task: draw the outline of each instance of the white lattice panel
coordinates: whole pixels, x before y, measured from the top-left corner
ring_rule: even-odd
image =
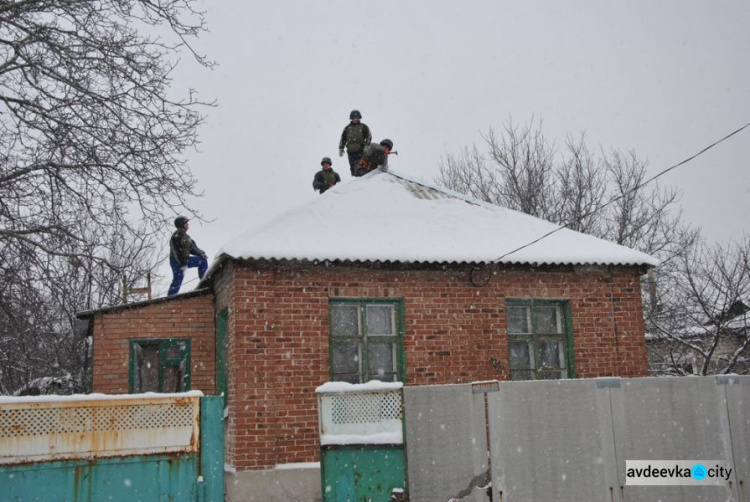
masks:
[[[332,422],[337,425],[371,423],[376,423],[385,420],[400,420],[402,414],[400,393],[394,392],[379,392],[364,394],[346,394],[330,396],[331,404]]]
[[[44,400],[0,403],[0,464],[63,459],[196,451],[199,443],[199,395],[175,396],[146,397],[138,396],[127,398],[121,396],[111,399]]]
[[[401,389],[396,390],[351,392],[319,395],[320,423],[322,437],[328,438],[328,443],[335,442],[329,439],[333,436],[356,436],[346,443],[368,443],[368,437],[389,435],[401,437],[402,431],[402,396]],[[401,442],[400,438],[388,442]]]

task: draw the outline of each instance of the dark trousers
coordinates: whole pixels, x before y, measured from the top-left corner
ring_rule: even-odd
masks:
[[[168,291],[168,296],[173,296],[178,293],[184,278],[184,274],[178,261],[170,256],[170,265],[173,275],[173,279]],[[202,278],[206,272],[208,267],[207,259],[200,256],[193,255],[188,258],[187,265],[188,268],[193,268],[198,267],[198,272],[199,278]]]
[[[350,166],[350,171],[352,176],[355,176],[356,170],[358,166],[358,162],[362,159],[364,151],[363,148],[355,152],[347,151],[348,158]]]

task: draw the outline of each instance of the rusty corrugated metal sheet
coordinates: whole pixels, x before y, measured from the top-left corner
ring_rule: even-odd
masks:
[[[31,401],[27,399],[11,400],[0,403],[0,465],[87,458],[189,452],[198,452],[200,433],[199,427],[200,395],[192,393],[184,396],[117,396],[111,399],[91,398]]]

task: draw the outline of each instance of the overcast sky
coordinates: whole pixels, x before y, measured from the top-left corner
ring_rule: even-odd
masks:
[[[351,109],[359,109],[377,141],[388,136],[400,154],[390,160],[392,169],[433,181],[442,155],[481,141],[479,134],[511,117],[518,123],[542,116],[546,136],[562,144],[567,134],[585,131],[591,146],[636,151],[654,173],[679,162],[750,121],[750,4],[749,0],[589,1],[412,0],[365,2],[331,0],[257,1],[223,0],[203,3],[210,32],[201,36],[195,47],[219,63],[213,71],[201,68],[185,57],[175,75],[175,89],[196,88],[204,100],[217,99],[218,107],[207,111],[207,122],[200,131],[200,152],[189,154],[191,167],[206,195],[195,203],[210,223],[194,222],[189,233],[212,256],[234,236],[318,195],[310,184],[323,156],[330,156],[345,183],[350,177],[346,160],[338,157],[337,144]],[[750,219],[750,128],[661,179],[681,190],[685,219],[714,241],[742,237]],[[183,291],[195,285],[193,270],[189,271]]]

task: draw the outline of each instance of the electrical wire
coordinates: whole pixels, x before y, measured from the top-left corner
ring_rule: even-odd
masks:
[[[601,206],[584,215],[583,218],[593,215],[617,201],[649,184],[665,174],[693,160],[707,151],[737,134],[750,126],[750,123],[748,123],[704,148],[695,154],[672,166],[665,169],[634,187],[630,190],[610,200]],[[533,245],[539,242],[557,232],[567,228],[567,222],[566,224],[546,233],[538,238],[506,253],[494,260],[493,263],[498,263],[506,257]]]

